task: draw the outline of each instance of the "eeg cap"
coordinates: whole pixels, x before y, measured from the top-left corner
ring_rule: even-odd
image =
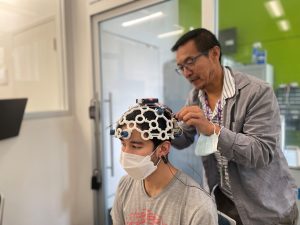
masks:
[[[178,123],[171,110],[167,107],[159,103],[158,104],[158,99],[136,99],[137,104],[129,108],[129,110],[124,113],[118,121],[117,125],[115,130],[111,130],[111,134],[118,138],[122,138],[126,139],[130,138],[132,130],[136,130],[140,132],[142,139],[147,140],[151,139],[156,138],[162,141],[172,139],[182,134],[182,129],[178,125]]]

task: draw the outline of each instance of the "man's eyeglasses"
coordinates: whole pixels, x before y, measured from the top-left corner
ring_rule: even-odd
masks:
[[[180,75],[183,75],[184,69],[184,68],[190,70],[191,70],[192,66],[194,66],[195,63],[198,58],[204,55],[207,55],[207,53],[199,53],[199,54],[193,57],[189,57],[183,64],[178,64],[176,70],[175,68],[176,72]]]

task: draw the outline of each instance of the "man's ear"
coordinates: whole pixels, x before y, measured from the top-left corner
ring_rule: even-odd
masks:
[[[163,141],[165,142],[161,143],[158,149],[158,153],[157,151],[159,157],[166,156],[167,156],[170,150],[171,146],[171,145],[170,141]]]
[[[218,46],[214,46],[209,52],[209,53],[214,60],[214,61],[218,61],[219,63],[219,57],[221,53],[220,51],[221,51],[219,47]]]

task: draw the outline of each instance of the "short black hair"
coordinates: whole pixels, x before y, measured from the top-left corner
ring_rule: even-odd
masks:
[[[219,61],[221,61],[221,56],[222,56],[220,43],[214,34],[208,30],[203,28],[197,28],[186,33],[180,37],[171,49],[172,53],[178,50],[178,48],[186,43],[191,40],[193,40],[199,52],[206,53],[212,48],[217,45],[220,49],[220,54]]]

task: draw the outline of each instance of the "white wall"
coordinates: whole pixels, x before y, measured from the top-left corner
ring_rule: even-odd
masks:
[[[78,0],[67,0],[66,8],[70,14],[67,25],[68,63],[71,103],[73,109],[70,115],[60,117],[46,118],[25,119],[18,137],[0,141],[0,190],[6,197],[3,225],[86,225],[93,224],[92,193],[90,189],[92,138],[91,122],[88,117],[88,107],[92,92],[91,88],[92,84],[90,52],[89,48],[90,40],[86,1]]]

